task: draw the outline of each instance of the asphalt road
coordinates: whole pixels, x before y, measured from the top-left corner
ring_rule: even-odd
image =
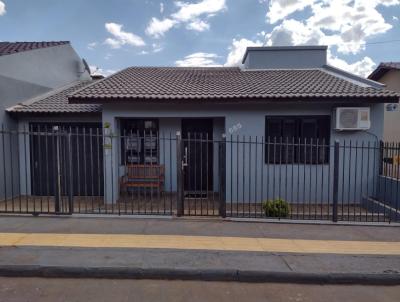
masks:
[[[311,301],[319,301],[330,302],[339,301],[366,302],[373,301],[398,302],[400,298],[400,286],[386,287],[362,286],[332,286],[277,284],[259,284],[216,282],[168,281],[140,280],[70,279],[11,278],[0,278],[0,301],[15,302],[41,301],[39,302],[84,301],[108,302],[133,301],[175,301],[207,302],[264,301],[272,302],[279,301],[292,301],[296,302]]]

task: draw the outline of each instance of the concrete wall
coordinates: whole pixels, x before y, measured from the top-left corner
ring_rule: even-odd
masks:
[[[258,201],[270,198],[282,197],[294,202],[330,201],[332,192],[331,183],[333,168],[329,164],[304,166],[300,165],[273,165],[265,163],[262,140],[265,135],[265,116],[296,115],[332,115],[334,108],[345,104],[308,104],[291,103],[279,105],[275,104],[253,105],[181,105],[177,106],[165,105],[128,105],[106,104],[103,108],[103,123],[110,123],[112,132],[118,133],[118,118],[124,117],[141,118],[160,118],[160,134],[172,132],[172,137],[179,128],[181,118],[200,117],[212,117],[219,122],[214,124],[214,139],[219,140],[224,128],[227,134],[226,157],[226,198],[227,202]],[[373,178],[378,167],[372,159],[373,156],[371,150],[369,164],[365,163],[368,154],[364,151],[357,151],[357,162],[354,148],[350,154],[348,149],[341,149],[341,163],[346,163],[340,174],[340,199],[349,203],[358,202],[363,194],[371,194]],[[361,147],[361,142],[372,147],[383,136],[383,104],[371,104],[371,118],[372,128],[368,131],[336,132],[332,125],[330,145],[337,139],[342,143],[352,140],[353,145],[357,142]],[[109,150],[106,168],[107,179],[113,179],[112,183],[117,184],[119,176],[118,169],[111,169],[111,162],[118,162],[119,150]],[[170,155],[173,161],[167,165],[166,170],[172,167],[173,172],[167,185],[171,183],[174,191],[176,183],[176,166],[174,150]],[[294,200],[286,192],[289,188],[302,198]],[[252,146],[250,151],[249,143],[243,144],[237,144],[237,135],[242,142],[244,137],[247,143],[251,138]],[[116,200],[118,193],[110,188],[114,195],[108,195],[107,200]],[[371,182],[370,189],[365,193],[366,182]],[[216,177],[218,164],[214,162],[214,172]],[[330,163],[333,163],[333,152],[331,152]],[[362,106],[359,104],[346,104],[348,106]],[[259,142],[255,146],[256,137]],[[357,170],[356,176],[353,169]]]
[[[70,44],[22,52],[10,55],[0,56],[0,124],[4,124],[7,129],[17,126],[6,114],[5,109],[23,101],[51,90],[68,84],[76,81],[80,79],[85,80],[90,79],[90,75],[84,71],[81,58],[77,54]]]
[[[384,140],[391,142],[400,142],[400,110],[396,112],[385,111],[385,115],[384,117],[385,121],[384,132]],[[400,70],[391,70],[385,74],[379,81],[380,82],[386,84],[387,86],[386,88],[393,91],[400,92]]]
[[[327,48],[325,47],[302,46],[298,47],[281,47],[249,47],[246,54],[244,64],[245,69],[287,69],[316,68],[320,68],[327,63]]]
[[[400,179],[396,179],[388,177],[380,176],[379,181],[377,185],[380,187],[379,194],[373,197],[375,197],[380,201],[381,201],[388,206],[398,211],[400,210]]]

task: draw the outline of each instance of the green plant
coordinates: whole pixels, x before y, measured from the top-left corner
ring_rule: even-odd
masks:
[[[290,207],[288,202],[282,199],[276,199],[274,200],[270,200],[263,202],[262,206],[266,216],[269,217],[277,217],[284,218],[289,216],[290,211]]]

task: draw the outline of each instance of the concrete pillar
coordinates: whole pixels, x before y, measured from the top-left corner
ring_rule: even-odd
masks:
[[[119,141],[119,129],[117,121],[115,117],[108,117],[103,115],[103,126],[104,136],[103,140],[104,142],[103,146],[104,154],[104,199],[105,203],[110,204],[117,203],[119,196],[119,157],[118,155],[120,142]]]

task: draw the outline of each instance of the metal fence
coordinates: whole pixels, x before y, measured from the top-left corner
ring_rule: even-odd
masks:
[[[400,186],[399,180],[391,179],[381,172],[386,169],[388,158],[400,155],[400,148],[379,142],[346,141],[336,142],[332,145],[318,139],[261,138],[253,137],[229,137],[226,142],[227,167],[226,184],[227,215],[234,217],[262,217],[308,220],[356,221],[373,222],[389,222],[400,218],[399,208]]]
[[[75,127],[60,126],[44,127],[33,125],[26,131],[10,131],[2,129],[0,136],[0,213],[43,214],[73,214],[162,215],[196,215],[247,218],[383,222],[400,220],[399,205],[400,193],[399,166],[396,161],[400,154],[400,145],[371,141],[340,141],[333,144],[317,139],[247,137],[241,136],[215,137],[207,133],[161,133],[150,131],[132,131],[117,135],[110,132],[99,125]]]

